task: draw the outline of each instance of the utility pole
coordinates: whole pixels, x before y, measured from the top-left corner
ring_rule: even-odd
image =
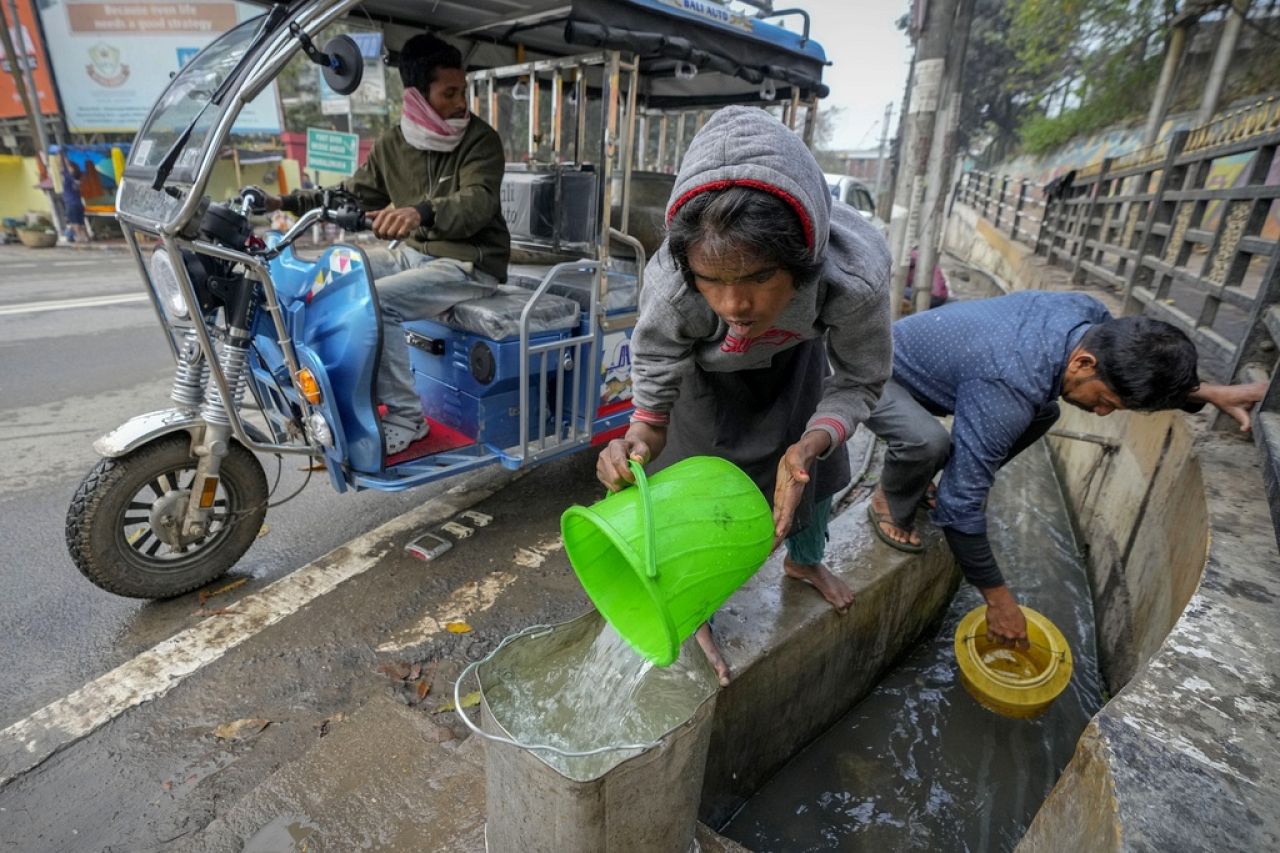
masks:
[[[1148,116],[1143,139],[1143,146],[1155,144],[1167,113],[1168,105],[1172,98],[1174,81],[1183,57],[1188,39],[1188,30],[1195,18],[1188,19],[1187,13],[1183,12],[1174,21],[1160,76]]]
[[[17,91],[26,111],[37,147],[36,159],[42,182],[50,177],[47,166],[49,159],[49,145],[38,97],[38,92],[31,69],[26,61],[25,43],[19,46],[15,45],[11,33],[21,34],[22,26],[14,0],[7,0],[6,10],[0,10],[0,31],[0,40],[10,61],[10,69]],[[49,198],[51,217],[58,233],[62,234],[65,229],[52,189],[46,191]]]
[[[946,200],[955,159],[958,127],[963,100],[963,79],[971,23],[976,0],[959,0],[952,30],[954,36],[947,62],[942,90],[945,107],[944,118],[935,125],[926,175],[926,191],[920,221],[919,251],[913,288],[914,307],[917,312],[928,310],[930,303],[934,268],[941,253],[941,232]]]
[[[890,246],[896,252],[891,287],[891,314],[896,318],[899,314],[908,272],[911,249],[916,239],[916,224],[922,199],[923,183],[942,94],[941,89],[957,0],[918,0],[912,22],[916,45],[906,110],[900,118],[899,151],[894,200],[904,202],[908,209],[907,226],[900,246]]]
[[[1234,54],[1239,35],[1249,10],[1251,0],[1233,0],[1227,14],[1215,53],[1209,77],[1206,83],[1198,113],[1195,120],[1197,125],[1209,122],[1217,110],[1226,75]]]
[[[877,205],[881,205],[881,196],[883,189],[883,182],[885,170],[890,124],[892,116],[893,103],[891,101],[886,107],[883,122],[882,132],[879,149],[875,187],[875,201]],[[885,222],[889,221],[886,215]]]

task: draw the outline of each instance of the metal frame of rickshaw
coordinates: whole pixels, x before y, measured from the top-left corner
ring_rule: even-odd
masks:
[[[609,48],[578,56],[562,56],[477,71],[470,74],[472,106],[479,106],[478,83],[486,83],[492,104],[498,80],[551,73],[553,85],[553,149],[559,161],[564,138],[561,132],[564,101],[561,93],[566,71],[572,69],[581,95],[587,92],[586,68],[600,65],[604,72],[597,243],[594,258],[552,267],[531,297],[520,319],[521,364],[541,356],[539,377],[545,391],[548,357],[554,355],[562,396],[565,357],[572,357],[574,365],[594,365],[603,333],[633,327],[637,312],[610,318],[604,316],[610,241],[619,239],[636,253],[640,289],[643,285],[644,248],[628,231],[630,178],[637,156],[635,142],[638,123],[646,141],[650,121],[659,123],[659,161],[665,160],[667,123],[678,120],[671,172],[677,168],[683,152],[686,116],[699,114],[698,127],[711,106],[655,110],[638,109],[639,59]],[[136,232],[157,236],[173,258],[184,249],[238,263],[263,287],[264,301],[286,362],[295,376],[299,364],[266,263],[252,255],[184,236],[180,233],[195,214],[221,150],[240,111],[270,83],[297,53],[300,45],[289,27],[282,27],[256,51],[257,60],[248,64],[204,142],[191,185],[176,212],[164,219],[150,218],[117,204],[125,234],[176,362],[182,345],[177,336],[185,328],[167,317]],[[598,279],[590,298],[591,333],[535,345],[529,342],[529,318],[532,307],[553,282],[556,271],[566,267],[580,268],[593,265]],[[528,407],[520,407],[520,445],[498,455],[503,464],[514,468],[591,444],[593,419],[588,411],[579,426],[582,369],[575,370],[572,409],[565,437],[545,435],[545,417],[539,417],[539,436],[531,435]],[[175,266],[183,297],[192,309],[187,338],[197,343],[209,368],[209,374],[223,400],[234,399],[218,361],[217,350],[199,312],[195,290],[183,264]],[[278,433],[269,438],[243,420],[237,406],[226,406],[233,436],[254,452],[322,455],[314,444],[282,441]],[[360,0],[315,1],[290,14],[300,30],[313,38],[362,4]],[[782,107],[784,119],[794,130],[801,105],[807,107],[804,134],[809,143],[816,123],[817,94],[803,100],[794,83],[790,100],[752,100],[757,107]],[[156,426],[136,418],[130,431],[113,433],[114,446],[99,448],[117,456],[147,441]],[[612,227],[615,152],[622,167],[621,228]],[[530,148],[539,125],[539,97],[530,97]],[[586,109],[579,109],[577,126],[578,155],[584,151]],[[530,371],[523,371],[520,383],[521,400],[529,399]],[[404,483],[406,487],[454,473],[452,465],[442,473]],[[291,236],[315,221],[305,217],[289,231]],[[629,78],[625,103],[620,96],[624,72]],[[188,427],[200,426],[200,414],[193,410]],[[303,420],[315,410],[301,399]],[[643,165],[647,145],[639,146],[638,158]],[[538,405],[546,412],[545,392]]]

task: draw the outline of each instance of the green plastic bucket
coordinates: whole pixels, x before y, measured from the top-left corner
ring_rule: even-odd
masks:
[[[598,610],[636,651],[656,665],[667,666],[676,660],[681,645],[726,599],[759,569],[772,549],[774,528],[771,510],[761,492],[745,473],[723,458],[692,456],[647,479],[638,463],[631,463],[638,488],[624,488],[589,507],[573,506],[562,514],[561,528],[566,551],[579,580]]]

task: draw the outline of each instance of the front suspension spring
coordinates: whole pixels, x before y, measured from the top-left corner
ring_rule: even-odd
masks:
[[[247,371],[248,349],[247,343],[238,345],[231,339],[227,339],[222,342],[219,355],[219,362],[231,396],[231,406],[238,409],[243,395],[248,375]],[[231,426],[230,418],[216,382],[210,381],[208,385],[201,415],[206,422],[223,426]]]
[[[196,332],[192,329],[187,331],[181,345],[170,398],[180,407],[189,410],[194,410],[200,407],[205,395],[205,387],[208,377],[208,365],[203,357]]]

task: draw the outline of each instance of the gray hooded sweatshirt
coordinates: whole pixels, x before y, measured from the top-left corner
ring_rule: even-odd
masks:
[[[688,286],[664,243],[646,267],[639,316],[632,338],[632,377],[636,419],[655,424],[667,424],[685,375],[696,366],[707,372],[729,372],[770,366],[774,356],[805,341],[824,336],[833,373],[825,381],[822,398],[806,429],[829,432],[834,450],[869,416],[893,367],[889,300],[890,256],[885,239],[851,207],[833,200],[820,168],[800,137],[760,108],[736,106],[717,111],[692,140],[679,172],[667,210],[668,222],[681,205],[701,192],[736,186],[749,186],[778,195],[800,215],[815,258],[824,262],[819,281],[802,284],[772,328],[748,340],[737,339],[696,290]]]

